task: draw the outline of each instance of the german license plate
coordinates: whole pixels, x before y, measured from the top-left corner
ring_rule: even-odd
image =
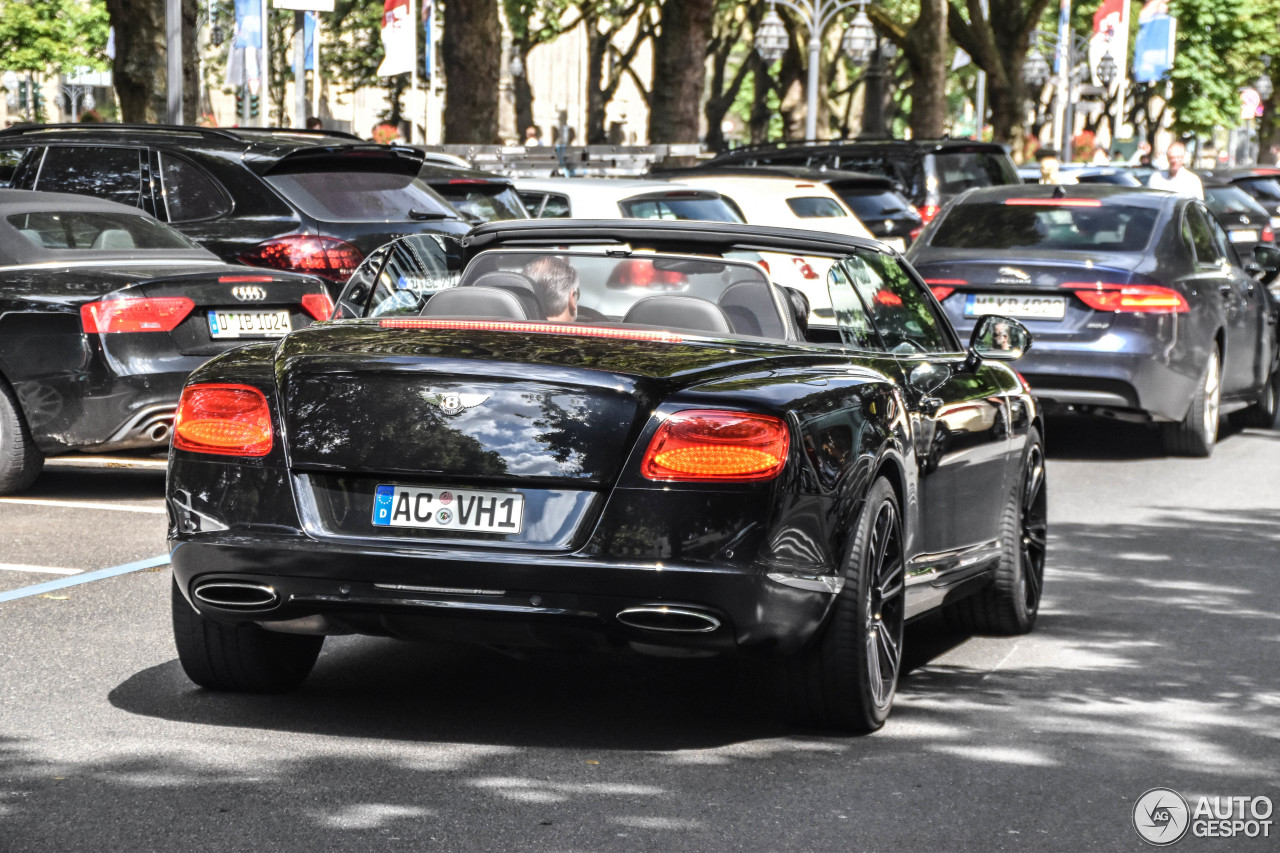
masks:
[[[1231,242],[1257,242],[1259,238],[1259,232],[1256,230],[1229,230],[1228,235]]]
[[[521,533],[524,497],[521,493],[435,487],[413,487],[390,485],[377,485],[375,492],[373,522],[374,526],[418,528],[513,534]]]
[[[993,294],[969,294],[966,298],[965,315],[970,317],[994,314],[1012,317],[1043,319],[1062,319],[1065,315],[1066,300],[1064,296],[1036,296]]]
[[[209,311],[208,318],[211,337],[218,339],[282,337],[291,331],[290,315],[286,309],[275,311]]]

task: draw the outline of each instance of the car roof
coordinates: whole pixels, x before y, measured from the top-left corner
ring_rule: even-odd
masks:
[[[1000,185],[969,190],[957,198],[955,204],[1000,202],[1012,198],[1023,198],[1050,201],[1054,199],[1094,199],[1139,207],[1162,208],[1173,202],[1191,198],[1176,193],[1142,187],[1131,187],[1108,184],[1087,184],[1028,184]]]
[[[727,164],[718,166],[702,165],[682,169],[654,170],[649,173],[655,177],[680,181],[686,176],[713,176],[730,175],[753,176],[776,176],[793,178],[831,185],[837,184],[843,187],[860,184],[870,188],[892,190],[900,186],[899,182],[887,176],[852,170],[829,169],[807,166],[774,164],[753,166]]]

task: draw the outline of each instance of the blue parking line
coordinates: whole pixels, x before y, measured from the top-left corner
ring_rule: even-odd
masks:
[[[170,560],[169,555],[162,555],[118,566],[90,572],[36,585],[0,593],[0,603],[62,589],[76,585],[169,564]]]

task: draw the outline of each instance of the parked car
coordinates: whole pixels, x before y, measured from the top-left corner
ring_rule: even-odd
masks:
[[[781,176],[821,184],[827,187],[845,204],[872,235],[899,251],[905,251],[922,225],[921,217],[901,192],[901,185],[884,175],[802,166],[723,166],[652,171],[651,176],[679,182],[686,176],[707,174],[761,176]]]
[[[1018,368],[1049,410],[1108,415],[1164,424],[1166,447],[1174,453],[1208,457],[1218,436],[1219,413],[1240,410],[1248,422],[1270,426],[1277,409],[1276,320],[1261,283],[1240,266],[1224,231],[1199,199],[1174,193],[1099,185],[1025,186],[978,189],[958,198],[923,233],[907,254],[959,330],[971,329],[986,313],[998,313],[1022,319],[1036,337],[1036,347]],[[1266,264],[1274,271],[1277,253],[1270,251]]]
[[[969,188],[1021,183],[1016,167],[1005,148],[997,144],[958,139],[928,140],[839,140],[827,142],[787,143],[733,149],[708,161],[708,165],[803,165],[873,173],[889,177],[904,186],[904,193],[918,209],[923,221],[928,222],[947,201]]]
[[[1059,175],[1066,179],[1064,183],[1082,183],[1111,184],[1119,186],[1136,187],[1144,186],[1145,182],[1133,169],[1126,166],[1106,166],[1083,163],[1065,163],[1059,165]],[[1023,183],[1039,184],[1041,177],[1039,164],[1026,164],[1017,169]]]
[[[737,207],[745,223],[815,230],[819,232],[871,238],[871,233],[848,207],[824,184],[782,176],[733,174],[729,175],[707,173],[685,175],[679,182],[688,186],[713,189]]]
[[[1008,363],[1030,345],[1025,329],[1008,319],[1012,348],[995,345],[993,317],[963,346],[925,286],[901,258],[868,239],[711,222],[579,221],[496,222],[477,227],[456,252],[437,236],[402,237],[401,258],[421,258],[424,279],[463,263],[459,285],[438,291],[414,314],[381,312],[378,300],[392,300],[372,257],[350,280],[340,311],[354,319],[296,332],[277,345],[247,346],[204,365],[188,382],[179,411],[165,492],[171,519],[173,625],[179,660],[193,682],[213,690],[272,691],[291,689],[307,677],[327,634],[357,633],[511,648],[534,646],[692,656],[747,654],[774,658],[800,721],[862,732],[878,728],[889,713],[901,667],[905,622],[944,606],[973,629],[1002,634],[1029,632],[1036,620],[1044,577],[1046,485],[1040,411]],[[757,264],[724,254],[760,250],[829,257],[840,322],[833,342],[808,341],[801,311]]]
[[[1260,244],[1275,244],[1275,236],[1268,211],[1240,186],[1218,177],[1203,174],[1202,179],[1206,205],[1225,231],[1244,266],[1253,262],[1253,249]]]
[[[10,164],[0,174],[12,188],[88,194],[135,206],[174,226],[229,263],[307,272],[328,280],[335,292],[369,251],[406,233],[465,233],[470,224],[417,176],[422,164],[420,151],[365,143],[356,137],[331,131],[208,128],[94,123],[61,125],[19,125],[0,132],[0,163]]]
[[[249,341],[277,340],[289,331],[328,317],[333,306],[322,282],[315,277],[227,265],[187,237],[133,207],[90,197],[0,189],[0,493],[18,492],[32,484],[40,474],[45,456],[70,450],[103,451],[167,446],[174,409],[188,374],[208,358]]]
[[[1270,217],[1270,223],[1273,229],[1280,229],[1280,167],[1255,166],[1218,169],[1198,172],[1202,178],[1210,177],[1232,183],[1240,187],[1258,201],[1267,211]]]
[[[517,178],[515,182],[518,194],[532,218],[616,219],[621,218],[703,220],[730,222],[742,222],[742,216],[715,191],[661,181],[644,179],[581,177],[540,178]]]
[[[471,223],[530,218],[517,193],[513,180],[503,175],[467,167],[452,166],[427,160],[419,170],[418,177],[457,210]]]

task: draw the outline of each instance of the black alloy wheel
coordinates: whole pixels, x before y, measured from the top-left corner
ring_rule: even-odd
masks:
[[[835,602],[825,627],[806,650],[783,664],[784,684],[792,717],[802,725],[864,733],[880,729],[890,712],[901,668],[905,615],[905,560],[902,522],[897,496],[887,480],[880,478],[872,485],[859,515],[844,568],[844,585]]]
[[[22,491],[34,483],[43,469],[43,455],[35,444],[16,397],[4,381],[0,378],[0,495]]]
[[[211,690],[256,693],[281,693],[297,688],[312,671],[325,637],[271,632],[251,623],[233,625],[216,622],[200,615],[182,595],[175,580],[171,590],[171,605],[175,642],[182,668],[195,684]]]
[[[1000,533],[1001,554],[992,583],[981,591],[950,606],[947,612],[950,621],[963,629],[981,634],[1014,635],[1032,631],[1037,619],[1043,590],[1047,547],[1047,500],[1045,454],[1039,431],[1032,427],[1028,433],[1019,476],[1012,490],[1001,518]]]

